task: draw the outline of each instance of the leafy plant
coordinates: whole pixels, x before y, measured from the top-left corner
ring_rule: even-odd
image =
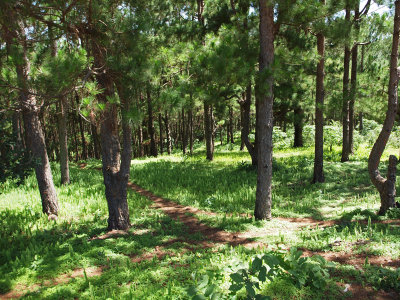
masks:
[[[295,248],[291,248],[289,252],[276,252],[268,253],[260,257],[256,256],[251,263],[248,268],[242,268],[230,275],[232,282],[229,288],[231,299],[235,299],[244,289],[247,299],[264,300],[272,299],[261,293],[263,284],[279,279],[283,279],[293,282],[299,289],[305,286],[311,286],[319,290],[324,288],[329,278],[329,269],[335,266],[331,263],[327,262],[323,257],[317,255],[310,258],[306,257],[301,257],[303,253]],[[196,299],[217,299],[215,291],[216,285],[210,283],[209,278],[206,274],[197,284],[197,286],[191,286],[188,290],[188,295]],[[222,297],[219,293],[217,297]]]

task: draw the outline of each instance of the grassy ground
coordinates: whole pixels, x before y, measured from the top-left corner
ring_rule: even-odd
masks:
[[[23,296],[28,299],[72,299],[78,297],[82,299],[187,299],[186,288],[197,281],[200,276],[206,274],[223,290],[230,285],[229,274],[235,271],[241,263],[248,264],[260,250],[226,246],[207,248],[195,241],[203,240],[201,236],[192,237],[180,222],[172,219],[150,206],[149,200],[132,192],[128,193],[132,227],[127,235],[118,238],[94,239],[105,234],[107,210],[101,173],[95,169],[99,162],[91,161],[85,169],[71,166],[72,185],[57,187],[61,214],[57,222],[49,221],[41,214],[40,199],[34,176],[30,176],[22,186],[17,187],[10,183],[3,184],[0,196],[0,295],[9,292],[15,296]],[[353,161],[341,165],[337,149],[327,155],[325,170],[327,180],[325,184],[311,185],[313,160],[312,149],[284,150],[275,152],[273,190],[273,215],[282,217],[311,218],[322,220],[342,220],[347,222],[324,228],[300,228],[296,230],[286,230],[282,220],[256,222],[240,215],[252,213],[255,197],[256,174],[245,152],[220,148],[216,153],[214,162],[206,162],[201,148],[193,157],[179,155],[163,156],[156,159],[141,159],[132,161],[131,180],[159,195],[181,203],[217,213],[212,215],[203,214],[198,217],[205,223],[229,231],[245,231],[261,242],[269,244],[271,249],[297,247],[318,251],[349,251],[366,255],[381,255],[395,260],[400,257],[400,231],[397,225],[348,222],[355,219],[374,220],[379,201],[377,193],[370,185],[367,173],[367,149],[357,152]],[[393,269],[370,266],[367,261],[365,271],[344,265],[338,267],[324,289],[318,290],[308,287],[297,288],[289,280],[278,280],[263,287],[264,293],[279,299],[337,299],[349,295],[340,292],[335,282],[352,280],[378,288],[390,288],[398,273]],[[55,182],[59,182],[59,174],[54,167]],[[74,276],[81,271],[82,276]]]

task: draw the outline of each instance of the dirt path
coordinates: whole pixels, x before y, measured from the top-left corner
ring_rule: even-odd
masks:
[[[201,233],[209,243],[203,242],[203,247],[213,247],[212,243],[217,244],[228,244],[233,246],[242,245],[249,248],[264,247],[269,245],[254,240],[255,238],[271,234],[279,234],[278,228],[271,228],[271,232],[268,230],[262,229],[251,232],[235,233],[229,232],[203,224],[199,220],[195,215],[199,214],[218,215],[215,213],[205,211],[192,207],[181,205],[169,200],[156,196],[149,191],[133,183],[128,183],[129,187],[136,192],[154,202],[153,207],[161,210],[170,217],[183,223],[189,233]],[[367,255],[359,254],[355,254],[351,252],[334,252],[310,251],[306,249],[302,249],[305,256],[320,255],[328,260],[340,263],[353,265],[359,269],[364,265]],[[318,226],[323,227],[332,226],[339,223],[337,220],[322,221],[314,220],[310,218],[275,218],[280,221],[279,225],[282,233],[286,231],[295,231],[302,227],[311,226],[311,227]],[[389,258],[381,256],[368,256],[368,264],[386,267],[400,267],[400,260],[393,260]],[[400,220],[389,220],[380,222],[383,223],[397,224]]]

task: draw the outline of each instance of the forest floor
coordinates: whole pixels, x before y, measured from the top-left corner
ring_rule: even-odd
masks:
[[[375,212],[379,206],[378,195],[370,185],[366,169],[366,156],[362,153],[356,153],[354,160],[344,164],[339,163],[335,153],[331,153],[325,164],[327,183],[320,185],[310,185],[312,154],[310,149],[276,151],[274,163],[273,216],[272,221],[256,221],[251,217],[255,191],[255,173],[246,153],[219,149],[213,163],[204,161],[202,151],[191,157],[176,155],[134,160],[132,166],[129,200],[132,228],[127,231],[105,232],[107,209],[98,161],[90,161],[71,167],[72,185],[65,187],[57,186],[62,214],[56,222],[49,222],[40,213],[40,203],[33,176],[29,177],[23,186],[5,186],[0,200],[0,299],[18,298],[37,299],[79,298],[84,299],[139,299],[187,299],[186,288],[199,282],[200,275],[208,274],[213,283],[226,290],[229,286],[230,275],[257,255],[277,251],[285,252],[293,247],[301,250],[305,256],[319,255],[336,263],[326,287],[320,290],[307,286],[299,288],[286,280],[277,280],[261,287],[262,293],[277,299],[399,299],[400,283],[400,219],[394,214],[388,217],[377,217]],[[55,181],[60,175],[55,172]]]

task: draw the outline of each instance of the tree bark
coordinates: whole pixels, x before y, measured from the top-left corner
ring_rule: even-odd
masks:
[[[349,96],[350,92],[349,87],[350,60],[351,53],[350,48],[348,45],[348,41],[346,41],[344,56],[344,62],[343,85],[343,91],[342,114],[343,135],[342,146],[342,151],[341,162],[347,162],[349,159],[350,150],[349,137]],[[349,6],[347,2],[346,9],[346,13],[345,18],[347,26],[351,26],[350,20],[351,12]]]
[[[193,155],[193,111],[191,108],[188,113],[189,113],[189,124],[190,128],[189,129],[189,139],[190,155]]]
[[[324,120],[323,116],[324,100],[324,75],[325,69],[324,71],[325,39],[324,34],[321,32],[317,34],[317,48],[320,60],[317,66],[316,91],[316,101],[315,124],[315,148],[314,169],[314,173],[312,182],[315,183],[319,182],[320,183],[324,182],[325,180],[323,169],[323,132]],[[325,4],[325,0],[321,0],[321,3]]]
[[[389,166],[387,178],[384,178],[379,171],[379,165],[381,157],[384,151],[392,130],[396,118],[398,102],[398,85],[400,73],[398,66],[399,43],[400,21],[400,0],[396,0],[395,3],[395,12],[392,49],[390,63],[390,75],[388,93],[388,107],[385,120],[381,131],[371,151],[368,162],[368,168],[370,179],[379,192],[381,201],[381,206],[379,212],[380,215],[384,215],[389,208],[395,206],[395,199],[396,191],[395,187],[397,158],[392,155],[389,159]]]
[[[304,122],[303,124],[304,116],[304,112],[302,108],[297,104],[294,109],[294,148],[303,147],[303,130]]]
[[[182,115],[181,113],[182,119],[181,133],[182,137],[182,148],[183,154],[186,154],[187,142],[187,138],[186,134],[187,132],[186,128],[185,115],[185,111],[183,107],[182,110]]]
[[[162,120],[162,116],[160,111],[159,116],[159,127],[160,143],[160,153],[163,154],[163,135]]]
[[[230,104],[229,109],[229,129],[230,143],[233,144],[234,144],[233,127],[234,126],[233,121],[233,108]]]
[[[143,157],[144,156],[143,141],[143,128],[140,124],[139,126],[138,131],[138,141],[139,153],[139,157]]]
[[[172,147],[171,134],[170,128],[169,117],[168,112],[165,112],[165,116],[164,120],[165,126],[166,135],[167,143],[167,153],[170,155],[172,151]]]
[[[153,116],[153,109],[150,89],[148,86],[147,90],[147,94],[148,114],[148,130],[150,137],[150,155],[156,157],[158,156],[156,143],[155,138],[155,134]]]
[[[59,111],[58,122],[59,134],[60,156],[61,182],[62,185],[66,185],[70,183],[69,165],[68,152],[68,146],[67,123],[67,102],[65,97],[62,97],[59,101]]]
[[[19,45],[15,45],[18,57],[14,62],[16,68],[17,80],[20,91],[19,100],[22,111],[25,132],[27,140],[27,147],[30,151],[34,160],[37,161],[35,168],[35,172],[41,197],[43,212],[48,215],[58,215],[59,208],[57,196],[53,181],[50,165],[47,153],[45,140],[41,124],[39,118],[39,112],[40,108],[37,103],[34,92],[30,86],[30,64],[27,53],[27,40],[25,34],[25,29],[22,21],[16,16],[14,8],[7,3],[0,3],[0,17],[3,17],[3,21],[7,22],[7,28],[2,23],[2,33],[9,46],[18,40]]]
[[[359,132],[362,132],[363,128],[363,114],[361,111],[359,114]]]
[[[212,121],[213,123],[212,112],[212,106],[208,104],[204,103],[204,128],[206,144],[206,159],[212,161],[213,159],[214,149],[213,134]]]
[[[241,138],[242,142],[246,147],[251,157],[252,163],[253,166],[257,166],[257,153],[256,144],[252,144],[249,139],[250,127],[250,123],[251,101],[251,92],[252,94],[251,84],[249,84],[246,89],[245,98],[243,102],[241,102],[242,116]]]
[[[349,104],[349,152],[352,153],[354,152],[354,143],[353,139],[354,135],[354,107],[357,94],[357,79],[358,57],[358,46],[356,42],[352,49],[352,58],[351,81],[350,95]],[[355,9],[355,15],[354,17],[356,21],[355,26],[357,37],[360,29],[359,20],[360,16],[359,7],[359,2]]]
[[[67,122],[67,118],[68,104],[65,97],[61,97],[59,100],[58,107],[59,110],[57,115],[59,144],[60,156],[61,185],[68,185],[70,182],[69,166],[68,153],[68,145]],[[51,26],[48,27],[49,33],[49,37],[51,40],[51,54],[54,59],[57,55],[57,48],[56,41],[53,36],[53,31]]]
[[[260,37],[260,60],[259,85],[258,92],[260,93],[257,98],[259,114],[257,122],[258,139],[258,158],[257,179],[256,198],[254,215],[256,220],[271,219],[271,207],[272,203],[271,198],[272,168],[272,157],[273,145],[272,141],[273,125],[273,87],[274,79],[271,70],[274,59],[274,10],[272,0],[259,0],[260,14],[260,23],[259,27]]]

